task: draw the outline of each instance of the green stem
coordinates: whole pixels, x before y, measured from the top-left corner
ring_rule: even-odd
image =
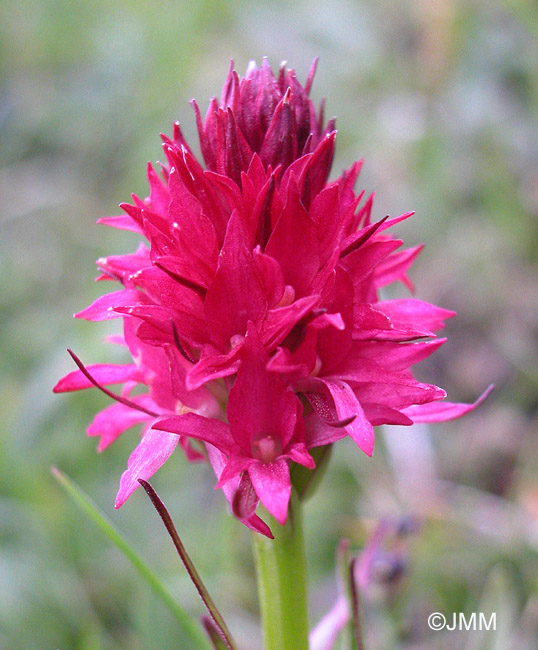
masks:
[[[308,650],[307,579],[304,540],[302,527],[301,504],[293,490],[286,526],[282,526],[269,515],[268,521],[274,536],[274,540],[253,532],[253,538],[265,650]]]

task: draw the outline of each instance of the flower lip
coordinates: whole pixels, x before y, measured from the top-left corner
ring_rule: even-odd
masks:
[[[251,448],[253,457],[264,463],[272,463],[282,452],[282,445],[280,440],[270,435],[262,435],[251,442]]]

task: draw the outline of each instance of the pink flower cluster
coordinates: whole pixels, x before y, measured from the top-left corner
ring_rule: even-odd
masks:
[[[194,102],[204,166],[193,154],[176,123],[172,139],[163,136],[166,163],[158,171],[148,165],[150,196],[121,206],[126,214],[99,220],[110,226],[140,233],[149,241],[132,254],[99,259],[100,279],[121,282],[122,289],[101,297],[76,317],[94,321],[122,317],[124,334],[121,340],[134,360],[126,365],[97,364],[86,367],[73,355],[80,368],[58,381],[56,393],[98,386],[117,400],[95,417],[87,432],[98,437],[101,451],[132,425],[143,424],[143,434],[122,476],[115,507],[120,507],[138,486],[138,478],[147,479],[166,461],[179,443],[191,460],[208,458],[235,515],[251,528],[270,536],[270,528],[255,514],[259,500],[282,525],[286,520],[291,490],[290,467],[295,463],[314,469],[311,451],[349,435],[367,456],[374,451],[374,425],[446,420],[469,412],[475,405],[447,404],[442,388],[415,380],[410,368],[444,344],[435,334],[454,313],[416,299],[379,300],[379,289],[397,280],[411,286],[406,274],[421,246],[401,250],[402,241],[387,233],[390,227],[412,215],[371,221],[372,198],[353,192],[361,164],[356,163],[333,182],[328,181],[335,144],[334,121],[324,124],[323,105],[318,112],[309,97],[315,63],[303,88],[292,69],[281,68],[276,78],[265,60],[260,68],[251,63],[242,79],[231,67],[219,102],[213,98],[204,120]],[[120,396],[106,389],[105,385],[124,384]]]

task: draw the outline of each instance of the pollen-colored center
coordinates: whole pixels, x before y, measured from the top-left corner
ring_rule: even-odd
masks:
[[[282,452],[281,440],[273,438],[271,435],[266,435],[258,438],[252,441],[251,445],[253,457],[265,463],[273,462]]]

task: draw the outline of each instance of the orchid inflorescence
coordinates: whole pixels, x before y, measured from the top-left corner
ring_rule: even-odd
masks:
[[[72,353],[78,368],[57,382],[56,393],[98,386],[116,401],[95,416],[87,434],[99,437],[100,452],[133,425],[142,424],[142,438],[130,456],[116,499],[117,508],[164,464],[178,445],[192,462],[208,460],[235,516],[253,530],[271,537],[270,527],[255,512],[260,501],[282,526],[286,523],[294,473],[298,466],[315,471],[319,451],[349,435],[366,455],[373,454],[375,425],[439,421],[461,416],[477,405],[447,403],[444,389],[415,379],[410,368],[437,350],[446,341],[435,334],[454,313],[415,298],[381,300],[379,290],[397,280],[412,289],[407,273],[422,246],[401,249],[402,243],[389,230],[413,213],[372,221],[372,197],[353,191],[362,163],[356,162],[333,181],[329,181],[336,136],[333,119],[325,123],[323,103],[317,111],[309,95],[316,67],[315,61],[303,87],[293,70],[282,65],[276,78],[265,59],[259,68],[252,62],[241,79],[231,65],[220,99],[212,98],[204,120],[194,101],[203,164],[195,157],[176,122],[171,139],[162,135],[166,164],[148,165],[149,197],[121,205],[124,214],[98,220],[109,226],[138,233],[147,239],[131,254],[98,259],[99,279],[120,282],[122,289],[104,295],[75,316],[93,321],[122,318],[124,335],[113,340],[127,347],[133,361],[124,365],[98,364],[86,366]],[[105,387],[122,383],[120,394]]]

